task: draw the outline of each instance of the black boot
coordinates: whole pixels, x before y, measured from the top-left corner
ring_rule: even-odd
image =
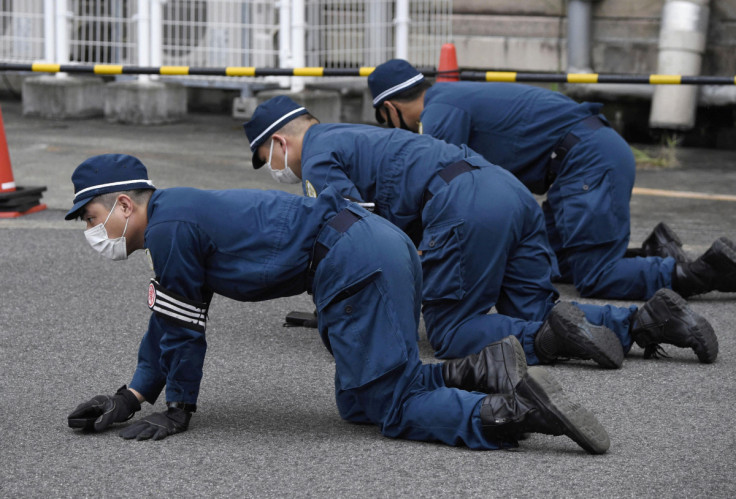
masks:
[[[488,345],[480,352],[460,359],[443,362],[442,371],[446,386],[471,391],[477,391],[487,393],[511,393],[527,371],[526,357],[523,348],[515,336],[509,336],[501,340]]]
[[[480,414],[484,432],[490,440],[500,442],[515,442],[519,435],[526,433],[540,433],[558,436],[566,435],[591,454],[601,454],[606,452],[610,446],[610,440],[606,431],[592,413],[570,400],[563,394],[561,386],[544,368],[534,366],[529,368],[527,374],[518,385],[515,393],[502,395],[488,395],[482,402]]]
[[[631,336],[638,345],[645,349],[644,358],[657,356],[660,343],[670,344],[684,348],[693,348],[701,363],[713,363],[718,355],[718,341],[713,329],[706,319],[692,310],[684,299],[671,289],[661,289],[635,313],[631,323]]]
[[[672,277],[672,288],[685,298],[710,291],[736,292],[736,248],[733,242],[727,238],[721,237],[713,243],[705,253],[695,261],[688,263],[677,262]]]
[[[690,259],[682,248],[682,242],[672,229],[664,223],[661,222],[655,226],[652,232],[645,240],[642,245],[643,254],[647,256],[672,257],[678,262],[690,262]]]
[[[542,363],[551,363],[560,358],[569,358],[586,360],[591,359],[603,367],[610,368],[620,368],[622,364],[624,355],[622,346],[620,341],[613,331],[604,326],[597,326],[588,322],[582,310],[570,302],[560,302],[554,306],[549,315],[537,334],[534,342],[536,355]]]

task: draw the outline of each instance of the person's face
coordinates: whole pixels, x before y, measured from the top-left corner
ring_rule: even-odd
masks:
[[[284,169],[286,165],[285,160],[285,156],[287,144],[284,137],[277,135],[273,135],[271,141],[267,141],[258,148],[259,158],[265,163],[270,163],[273,170],[280,170]],[[274,147],[270,147],[272,143]]]
[[[124,206],[119,199],[115,205],[112,214],[106,209],[104,205],[93,200],[82,209],[81,218],[86,223],[86,229],[90,229],[100,224],[104,223],[109,238],[114,239],[122,236],[127,218]]]

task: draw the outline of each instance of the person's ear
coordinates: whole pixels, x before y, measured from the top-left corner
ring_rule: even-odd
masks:
[[[271,139],[277,143],[273,146],[275,147],[278,145],[283,150],[287,142],[286,136],[279,134],[274,134]]]
[[[384,104],[384,109],[386,113],[386,119],[392,127],[400,127],[399,113],[398,109],[394,103],[390,101],[386,101]]]
[[[128,195],[124,194],[119,194],[117,198],[117,202],[119,206],[123,209],[123,213],[126,217],[130,215],[134,208],[134,204],[132,200]]]

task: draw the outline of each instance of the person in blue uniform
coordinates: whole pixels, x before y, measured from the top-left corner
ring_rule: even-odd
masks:
[[[125,439],[156,440],[187,430],[197,403],[206,348],[206,329],[210,302],[216,293],[240,301],[263,300],[310,291],[319,314],[319,333],[336,361],[335,392],[339,414],[348,421],[377,424],[384,436],[465,445],[474,449],[495,449],[517,445],[517,438],[523,431],[568,436],[590,453],[604,453],[611,444],[607,433],[592,414],[566,398],[559,385],[543,368],[527,368],[519,342],[513,336],[488,346],[477,355],[442,364],[423,364],[419,359],[417,337],[421,283],[419,261],[411,241],[392,224],[347,201],[333,189],[326,189],[316,200],[279,191],[240,190],[204,191],[191,188],[155,189],[142,162],[129,155],[107,154],[88,158],[72,174],[76,197],[66,219],[81,218],[86,224],[85,236],[93,249],[114,260],[123,260],[132,252],[144,248],[149,254],[155,276],[149,283],[148,302],[151,313],[148,329],[141,340],[137,366],[129,387],[124,385],[114,395],[99,395],[79,405],[68,417],[70,427],[101,431],[132,418],[144,401],[153,404],[165,388],[166,408],[125,426],[119,434]]]
[[[642,308],[556,303],[559,295],[551,281],[554,256],[546,238],[543,214],[534,197],[514,176],[463,146],[452,145],[425,135],[367,125],[320,124],[306,109],[284,95],[263,102],[244,126],[256,169],[265,165],[277,181],[302,182],[305,195],[316,196],[328,189],[336,189],[345,197],[359,202],[374,203],[374,211],[413,237],[423,266],[422,310],[429,340],[438,358],[457,358],[480,351],[486,345],[513,334],[524,347],[529,364],[548,363],[561,358],[592,359],[603,367],[618,368],[635,340],[649,356],[660,342],[693,348],[702,362],[714,362],[718,349],[716,336],[707,321],[690,309],[682,298],[671,290],[658,291]],[[498,313],[488,314],[494,305]]]
[[[543,208],[549,240],[559,263],[560,281],[573,283],[582,297],[646,300],[661,288],[673,289],[685,297],[714,290],[736,292],[736,252],[732,241],[724,237],[715,242],[707,258],[692,262],[681,248],[681,241],[667,225],[659,224],[645,241],[639,256],[626,257],[630,233],[630,203],[635,174],[635,162],[631,148],[600,113],[601,103],[577,102],[557,92],[533,86],[511,83],[457,82],[431,84],[406,60],[394,59],[377,66],[368,79],[378,122],[436,137],[455,145],[466,145],[490,161],[512,172],[533,193],[547,195]]]

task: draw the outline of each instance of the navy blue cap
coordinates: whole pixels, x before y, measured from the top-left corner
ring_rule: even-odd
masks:
[[[308,113],[308,110],[298,104],[289,97],[282,95],[270,99],[260,104],[249,121],[243,124],[246,135],[250,143],[250,148],[253,153],[252,161],[255,169],[262,167],[264,162],[259,159],[256,152],[259,146],[264,143],[273,132],[279,129],[297,117]]]
[[[138,159],[132,156],[123,154],[104,154],[88,158],[77,167],[71,177],[75,191],[74,204],[65,217],[66,221],[76,217],[78,212],[95,197],[107,193],[138,189],[155,189],[153,183],[149,180],[146,168]]]
[[[424,75],[411,65],[408,61],[401,59],[392,59],[377,66],[368,77],[368,85],[373,97],[373,107],[378,110],[384,102],[392,97],[418,85],[424,81]],[[379,122],[383,123],[383,119],[377,111],[376,116]]]

